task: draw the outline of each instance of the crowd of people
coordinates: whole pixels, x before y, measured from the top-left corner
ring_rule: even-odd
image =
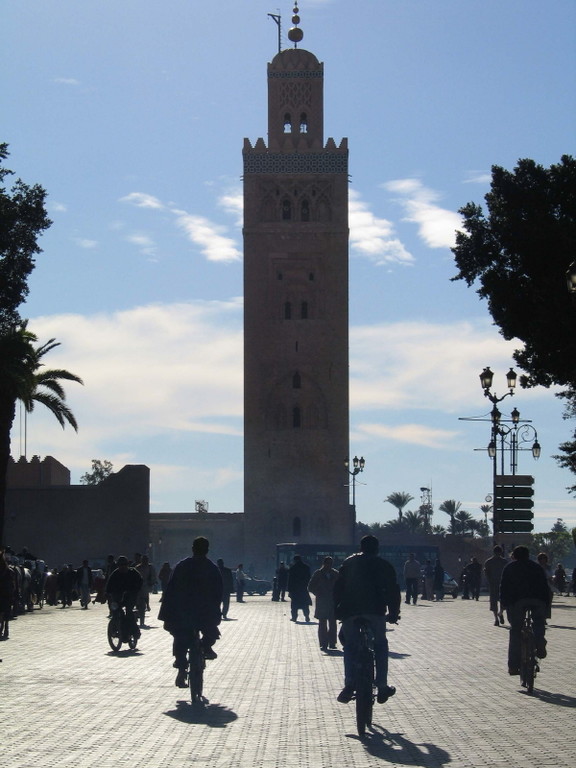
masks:
[[[124,605],[137,637],[146,625],[146,613],[150,611],[150,593],[162,588],[160,619],[173,637],[174,665],[177,669],[176,686],[186,686],[187,653],[193,632],[199,631],[205,659],[218,658],[214,646],[220,635],[219,624],[228,618],[231,592],[239,603],[244,602],[245,572],[241,563],[234,570],[225,566],[221,558],[214,564],[208,556],[210,542],[202,536],[194,540],[192,554],[173,567],[166,561],[158,572],[145,554],[135,553],[133,559],[109,555],[103,567],[92,569],[87,559],[77,568],[68,563],[57,569],[48,568],[45,562],[24,548],[18,554],[9,549],[0,553],[0,640],[9,638],[9,621],[45,603],[67,609],[76,601],[84,611],[95,602]],[[385,703],[396,691],[388,682],[388,659],[387,622],[397,622],[400,616],[401,593],[394,567],[378,555],[378,540],[369,534],[360,541],[360,552],[347,558],[337,571],[330,556],[325,557],[321,567],[313,572],[298,554],[289,566],[281,562],[275,576],[273,600],[290,601],[290,621],[297,623],[300,612],[308,624],[314,600],[314,617],[318,623],[318,641],[321,652],[335,651],[338,639],[344,648],[344,687],[337,699],[344,704],[353,698],[353,666],[359,617],[370,624],[373,632],[378,702]],[[508,665],[510,675],[519,674],[519,633],[526,607],[532,608],[538,657],[546,656],[545,625],[550,616],[553,594],[573,594],[576,569],[569,579],[561,563],[553,572],[545,552],[532,561],[528,548],[517,545],[507,558],[499,545],[482,565],[475,556],[463,567],[454,596],[461,592],[462,599],[478,600],[484,577],[488,585],[489,605],[496,627],[505,623],[505,614],[510,625]],[[447,576],[439,559],[421,564],[411,552],[403,566],[406,605],[416,605],[419,599],[443,601]]]

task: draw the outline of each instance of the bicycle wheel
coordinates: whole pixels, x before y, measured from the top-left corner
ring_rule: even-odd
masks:
[[[122,640],[120,620],[119,616],[113,616],[108,623],[107,634],[109,644],[112,650],[116,652],[120,650],[122,644]]]
[[[192,703],[198,703],[202,701],[203,683],[203,676],[205,665],[205,660],[201,650],[200,644],[197,638],[189,651],[189,664],[188,675],[191,699]]]
[[[131,633],[128,639],[128,644],[129,648],[133,650],[136,649],[138,641],[138,637]]]
[[[533,631],[529,621],[526,620],[521,630],[521,663],[520,667],[521,685],[527,689],[527,693],[531,694],[533,691],[535,675],[536,665],[535,645]]]
[[[372,726],[373,696],[374,662],[372,654],[368,649],[364,649],[358,661],[358,680],[356,688],[356,719],[358,735],[361,737],[365,736],[366,728]]]

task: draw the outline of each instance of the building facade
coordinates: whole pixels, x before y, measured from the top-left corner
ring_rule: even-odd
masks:
[[[338,146],[331,138],[324,142],[323,66],[313,54],[297,47],[279,52],[268,66],[268,144],[260,137],[254,145],[245,138],[243,153],[244,212],[244,472],[245,564],[269,573],[274,562],[276,544],[282,542],[350,544],[354,536],[354,509],[349,503],[348,474],[344,465],[349,448],[348,271],[348,150],[346,138]]]

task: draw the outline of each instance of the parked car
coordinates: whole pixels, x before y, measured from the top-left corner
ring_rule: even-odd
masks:
[[[258,594],[259,595],[266,595],[272,588],[271,582],[263,579],[254,578],[250,576],[245,576],[244,590],[245,594],[250,595]]]

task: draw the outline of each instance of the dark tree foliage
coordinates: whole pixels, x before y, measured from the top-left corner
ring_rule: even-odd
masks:
[[[14,173],[2,165],[8,155],[8,145],[0,142],[0,330],[16,326],[22,321],[17,309],[29,293],[27,280],[35,265],[34,256],[42,251],[37,242],[39,235],[52,224],[44,207],[46,191],[39,185],[29,186],[18,178],[9,191],[4,185],[5,179]]]
[[[558,395],[566,400],[566,418],[574,418],[576,413],[576,298],[567,292],[566,272],[576,257],[576,159],[565,155],[558,164],[545,168],[529,159],[520,159],[513,172],[493,165],[491,190],[485,197],[488,214],[478,205],[470,202],[459,211],[464,217],[464,232],[458,232],[453,252],[459,272],[452,280],[464,279],[468,285],[479,284],[478,295],[488,301],[488,309],[505,339],[519,339],[524,345],[514,351],[514,359],[525,374],[519,378],[524,387],[559,385],[566,388]],[[564,455],[554,456],[560,465],[576,473],[576,431],[573,439],[558,446]],[[576,485],[567,489],[576,494]]]
[[[514,359],[525,374],[521,379],[522,386],[544,385],[576,386],[576,305],[566,288],[566,271],[576,255],[576,159],[563,155],[559,164],[546,168],[529,159],[520,159],[513,172],[493,165],[491,191],[485,196],[487,216],[479,205],[470,202],[459,211],[464,217],[464,232],[458,232],[453,250],[459,272],[452,280],[464,279],[469,286],[476,283],[479,296],[487,300],[489,311],[505,339],[520,339],[524,344],[514,352]]]
[[[92,459],[92,471],[83,474],[80,479],[81,484],[92,485],[97,485],[104,481],[113,471],[113,464],[107,460]]]

